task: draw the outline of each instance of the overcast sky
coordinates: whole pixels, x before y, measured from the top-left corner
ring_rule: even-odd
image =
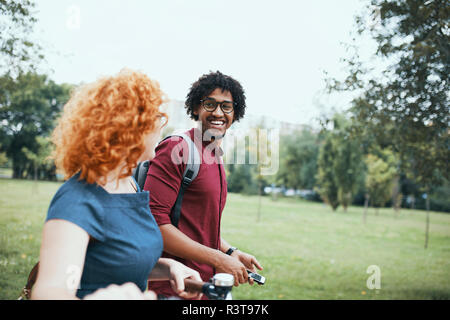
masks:
[[[327,101],[325,108],[342,107],[342,101],[330,101],[319,95],[324,86],[324,70],[335,76],[341,75],[339,59],[346,55],[341,42],[350,42],[350,32],[354,26],[354,16],[365,3],[360,0],[295,0],[291,1],[207,0],[176,1],[172,0],[106,0],[39,0],[37,4],[37,36],[44,45],[48,65],[53,71],[51,77],[58,82],[76,83],[93,81],[103,75],[113,75],[125,67],[145,72],[149,77],[159,81],[163,90],[173,99],[184,100],[190,86],[201,74],[217,70],[234,77],[242,83],[247,95],[248,114],[264,114],[280,120],[296,123],[311,123],[321,112],[315,101]]]

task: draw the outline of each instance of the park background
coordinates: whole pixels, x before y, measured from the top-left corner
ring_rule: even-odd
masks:
[[[444,0],[299,1],[57,1],[1,0],[0,106],[0,299],[13,299],[18,296],[31,268],[38,259],[42,227],[50,200],[63,181],[48,157],[52,149],[48,139],[63,106],[76,86],[116,72],[125,67],[142,71],[158,81],[171,100],[165,107],[169,114],[169,123],[165,133],[192,125],[183,108],[184,98],[191,83],[205,72],[219,70],[238,79],[246,90],[248,110],[244,119],[232,127],[241,130],[279,131],[277,146],[279,168],[274,175],[261,175],[262,159],[256,164],[228,162],[226,166],[229,194],[223,216],[222,235],[232,244],[255,255],[263,265],[267,284],[262,286],[243,285],[233,289],[234,299],[450,299],[450,237],[449,134],[450,5]],[[380,284],[374,286],[372,265],[380,270]],[[247,136],[245,153],[248,160],[255,153]]]

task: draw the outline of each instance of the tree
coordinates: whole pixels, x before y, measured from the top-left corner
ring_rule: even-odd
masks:
[[[41,48],[37,43],[30,39],[30,35],[37,20],[33,15],[33,10],[35,6],[34,2],[27,0],[0,0],[0,12],[2,19],[2,24],[0,24],[0,56],[0,74],[15,77],[19,72],[34,70],[37,63],[43,59]]]
[[[226,164],[227,174],[227,181],[229,193],[230,192],[249,194],[257,194],[257,184],[254,178],[255,172],[255,165],[245,164]]]
[[[317,183],[319,192],[325,201],[332,205],[334,211],[339,203],[343,205],[345,212],[350,204],[351,204],[362,174],[362,156],[361,143],[357,136],[354,136],[350,130],[350,124],[343,114],[335,114],[330,121],[333,125],[332,129],[327,131],[324,145],[323,145],[319,154]]]
[[[348,69],[348,77],[343,81],[330,81],[329,89],[334,90],[362,90],[361,94],[353,100],[352,112],[355,119],[359,121],[375,135],[379,141],[389,140],[394,149],[406,161],[407,156],[418,160],[431,152],[434,157],[428,159],[428,167],[435,167],[449,180],[449,171],[447,167],[447,160],[450,155],[448,140],[449,105],[450,79],[450,35],[448,23],[450,16],[450,3],[444,0],[397,0],[393,1],[383,0],[372,0],[366,12],[359,16],[356,20],[359,34],[368,34],[375,40],[377,47],[374,59],[387,61],[390,65],[382,70],[381,74],[375,74],[370,67],[362,61],[358,54],[346,60]],[[370,18],[374,23],[366,24]]]
[[[396,176],[397,176],[394,157],[392,152],[385,150],[384,152],[386,159],[371,154],[367,155],[366,160],[367,169],[366,180],[366,188],[369,196],[374,207],[383,207],[390,198],[391,198]]]
[[[357,187],[362,170],[362,155],[360,142],[357,136],[352,136],[351,132],[349,129],[350,122],[342,116],[336,115],[334,119],[333,141],[336,152],[336,156],[334,159],[333,166],[336,182],[338,185],[338,199],[345,211],[351,203]]]
[[[421,184],[428,195],[432,187],[449,180],[448,160],[450,156],[449,137],[448,139],[450,76],[450,35],[448,22],[450,17],[450,3],[445,0],[372,0],[366,11],[355,19],[359,35],[368,35],[375,41],[377,48],[371,64],[374,60],[388,65],[379,74],[373,73],[374,68],[363,61],[357,54],[347,59],[348,75],[344,81],[331,81],[330,90],[355,90],[360,93],[353,101],[351,110],[354,119],[374,135],[379,142],[388,141],[395,152],[399,154],[401,170],[408,173],[411,178]],[[428,242],[429,213],[427,211],[425,248]],[[429,209],[429,196],[426,205]]]
[[[0,97],[0,140],[3,150],[12,161],[13,169],[13,178],[23,178],[25,169],[29,161],[23,151],[24,146],[32,153],[38,153],[39,147],[36,137],[40,136],[45,137],[50,133],[54,126],[54,121],[61,109],[68,99],[70,94],[71,86],[66,84],[60,85],[56,84],[46,76],[33,73],[27,73],[18,75],[16,81],[4,76],[0,80],[8,83],[8,85],[0,88],[1,92]]]
[[[331,135],[327,135],[320,149],[318,159],[318,170],[316,179],[317,183],[316,190],[320,195],[324,201],[326,203],[330,205],[334,211],[338,208],[339,204],[338,195],[338,185],[336,182],[333,165],[334,163],[334,159],[337,154],[333,144]]]
[[[398,0],[394,2],[377,0],[372,2],[379,7],[381,26],[372,30],[378,42],[378,54],[388,58],[398,57],[395,66],[390,70],[386,70],[385,76],[391,80],[383,84],[377,83],[373,96],[385,106],[382,110],[373,109],[373,115],[379,118],[390,117],[395,124],[393,132],[394,144],[404,159],[411,159],[406,165],[409,172],[424,188],[427,194],[427,203],[425,249],[428,245],[429,226],[430,192],[432,187],[442,183],[441,175],[449,180],[448,160],[450,156],[448,135],[450,78],[450,36],[448,23],[450,16],[450,2],[443,0],[426,1],[414,0]]]
[[[420,189],[425,192],[426,198],[426,214],[425,237],[424,249],[428,248],[429,234],[430,212],[430,196],[433,189],[444,184],[449,181],[446,174],[441,171],[441,167],[447,167],[448,172],[448,159],[445,160],[445,164],[440,164],[441,159],[436,159],[438,151],[434,148],[430,148],[424,144],[420,144],[414,150],[410,150],[408,161],[405,166],[407,171],[407,175],[413,180],[417,182],[421,187]],[[448,146],[446,150],[450,149]]]
[[[46,167],[49,166],[50,171],[53,166],[53,161],[48,158],[51,156],[52,149],[52,145],[50,139],[45,137],[37,136],[36,141],[38,147],[36,152],[31,151],[26,147],[22,147],[22,151],[25,156],[32,164],[34,171],[34,180],[38,180],[39,170],[44,168],[48,170]]]
[[[8,159],[5,152],[0,152],[0,166],[1,166],[5,165],[8,161]]]
[[[280,168],[277,174],[276,180],[289,188],[298,189],[302,188],[307,189],[313,189],[315,183],[317,171],[317,162],[319,151],[319,137],[310,130],[304,128],[304,130],[288,135],[281,136],[280,164]]]

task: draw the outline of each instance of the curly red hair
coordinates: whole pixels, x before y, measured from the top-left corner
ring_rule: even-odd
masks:
[[[57,168],[63,171],[66,179],[80,171],[80,178],[90,183],[98,182],[105,183],[104,178],[113,170],[117,169],[119,165],[126,163],[119,175],[118,179],[131,175],[133,169],[136,165],[138,160],[145,150],[144,137],[161,126],[160,119],[168,116],[158,109],[166,101],[165,95],[160,89],[158,82],[149,79],[145,74],[129,70],[122,70],[118,75],[102,78],[93,83],[81,86],[73,94],[65,106],[62,114],[52,135],[52,141],[56,147],[53,155]]]

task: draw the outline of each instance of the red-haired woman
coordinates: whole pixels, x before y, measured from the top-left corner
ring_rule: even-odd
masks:
[[[163,247],[160,231],[148,207],[149,193],[141,190],[132,176],[132,170],[140,160],[153,158],[155,146],[158,140],[165,115],[158,109],[164,101],[164,95],[157,83],[141,73],[123,69],[117,76],[103,78],[93,83],[78,88],[66,105],[52,136],[55,146],[54,159],[58,168],[64,171],[67,180],[58,190],[51,202],[44,227],[40,255],[40,265],[37,280],[32,292],[32,299],[155,299],[155,294],[146,290],[148,280],[171,280],[174,289],[186,298],[199,298],[198,294],[184,292],[184,278],[201,279],[197,272],[171,259],[160,258]]]

